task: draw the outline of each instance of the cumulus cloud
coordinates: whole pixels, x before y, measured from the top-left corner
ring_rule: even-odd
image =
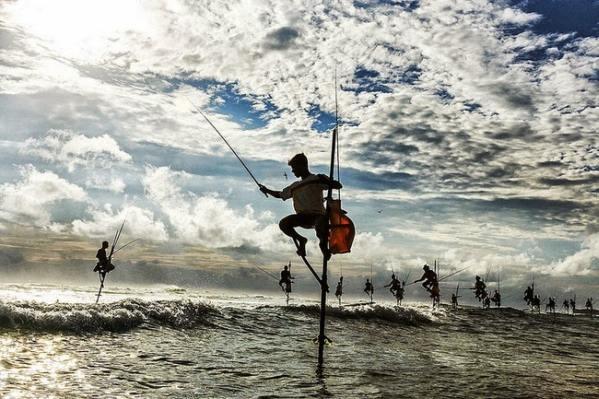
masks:
[[[0,185],[0,214],[4,219],[15,222],[47,227],[51,224],[51,213],[53,206],[62,201],[84,202],[88,199],[87,193],[80,187],[71,183],[52,172],[45,172],[39,171],[32,164],[20,168],[21,180],[15,183],[7,183]]]
[[[233,210],[226,201],[216,195],[210,196],[199,196],[190,192],[184,192],[180,186],[190,177],[186,172],[174,171],[167,167],[147,167],[145,176],[142,181],[148,197],[158,205],[163,213],[167,216],[177,238],[185,242],[200,244],[210,248],[225,247],[240,247],[244,245],[248,245],[271,250],[277,248],[284,242],[277,226],[273,224],[264,224],[260,219],[272,220],[271,214],[257,215],[252,207],[247,205],[241,210]]]
[[[582,248],[574,254],[552,264],[552,273],[556,275],[589,275],[593,273],[597,274],[599,259],[599,232],[586,237],[581,246]]]
[[[72,222],[72,229],[73,233],[89,237],[109,237],[125,220],[125,226],[123,230],[123,234],[128,236],[156,242],[162,242],[168,240],[168,234],[164,223],[156,218],[154,214],[150,210],[141,208],[133,205],[125,205],[118,211],[114,211],[110,205],[106,205],[104,208],[98,209],[93,208],[88,211],[91,217],[88,219],[77,219]]]
[[[96,137],[90,137],[64,130],[59,130],[51,129],[41,138],[30,138],[25,141],[20,151],[24,154],[33,155],[41,158],[47,161],[63,164],[68,167],[69,171],[73,171],[77,166],[97,168],[110,168],[114,162],[127,162],[131,160],[131,156],[125,152],[121,150],[115,139],[106,134]]]

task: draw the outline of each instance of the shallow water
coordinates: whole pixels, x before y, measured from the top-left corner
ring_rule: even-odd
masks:
[[[470,308],[453,311],[443,308],[433,314],[426,305],[410,304],[401,309],[379,305],[329,310],[326,333],[334,342],[326,348],[326,365],[321,376],[316,373],[316,346],[312,341],[318,330],[318,308],[315,304],[283,306],[281,297],[236,294],[228,295],[183,290],[175,287],[108,290],[100,305],[94,305],[94,287],[64,288],[47,286],[11,285],[1,287],[0,318],[0,391],[3,397],[13,398],[144,397],[277,398],[284,397],[395,398],[447,397],[522,398],[599,397],[599,326],[597,318],[530,314],[512,309],[486,311]]]

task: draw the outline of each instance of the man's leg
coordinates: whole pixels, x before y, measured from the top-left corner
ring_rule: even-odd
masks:
[[[309,227],[313,226],[314,218],[309,215],[294,214],[285,217],[279,222],[279,226],[282,232],[293,239],[298,249],[297,253],[301,256],[306,256],[305,245],[308,240],[296,232],[295,227]]]

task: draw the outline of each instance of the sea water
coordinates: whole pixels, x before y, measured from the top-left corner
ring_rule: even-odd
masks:
[[[390,303],[340,308],[332,301],[327,313],[327,335],[333,342],[325,347],[325,368],[317,373],[317,346],[313,341],[318,333],[319,307],[316,301],[294,297],[287,307],[283,296],[195,291],[172,287],[107,288],[98,305],[94,304],[96,287],[62,287],[47,285],[0,285],[0,397],[5,398],[289,398],[309,397],[328,398],[599,398],[599,319],[581,316],[535,314],[515,309],[484,310],[470,307],[453,310],[445,306],[433,312],[427,304],[409,303],[398,309]]]

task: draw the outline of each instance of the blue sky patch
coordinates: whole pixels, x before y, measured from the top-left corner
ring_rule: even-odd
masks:
[[[333,113],[322,111],[320,107],[316,104],[312,104],[308,110],[308,114],[314,121],[311,127],[320,133],[332,130],[335,126],[336,121],[335,116]]]
[[[263,98],[255,96],[240,94],[235,83],[220,82],[213,79],[188,79],[170,78],[165,80],[172,85],[168,90],[172,91],[184,84],[200,89],[210,94],[211,98],[211,108],[217,113],[229,116],[233,120],[243,126],[244,129],[253,129],[265,127],[269,119],[276,118],[280,114],[280,110],[267,98]]]

